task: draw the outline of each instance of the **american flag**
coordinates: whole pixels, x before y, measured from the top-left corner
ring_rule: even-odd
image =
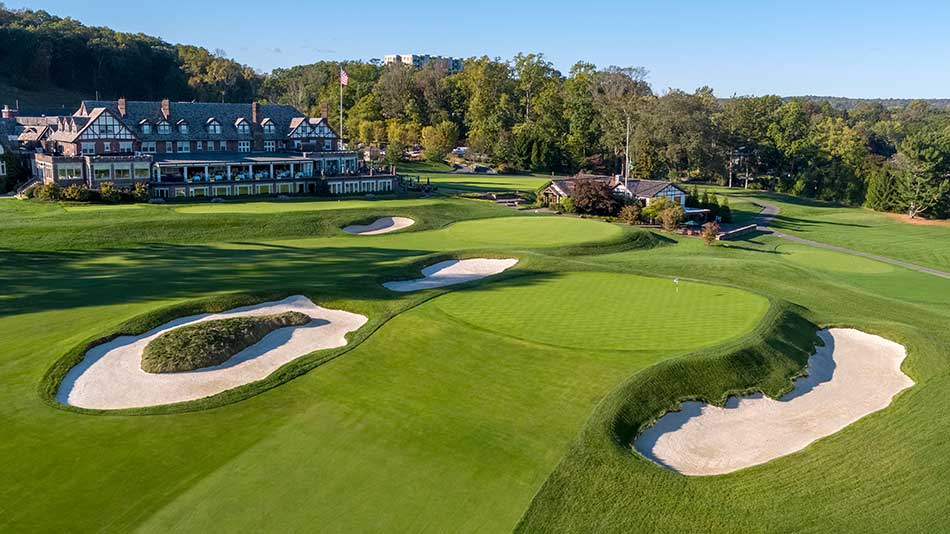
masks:
[[[340,70],[340,81],[341,85],[346,86],[348,86],[348,81],[349,79],[348,75],[342,67]]]

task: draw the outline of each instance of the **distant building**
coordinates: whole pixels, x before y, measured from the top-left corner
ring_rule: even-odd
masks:
[[[146,183],[153,197],[192,197],[329,192],[335,194],[391,192],[397,188],[398,179],[395,175],[365,174],[358,164],[356,152],[340,150],[340,139],[325,117],[308,117],[290,105],[248,103],[240,104],[157,101],[137,102],[121,99],[114,101],[84,101],[73,115],[61,117],[16,117],[19,149],[30,154],[34,180],[63,185],[84,184],[93,189],[106,181],[127,189],[137,183]]]
[[[577,184],[581,182],[593,182],[606,184],[611,190],[614,197],[628,201],[637,200],[646,205],[659,198],[666,198],[675,204],[685,207],[687,193],[677,186],[668,181],[624,179],[618,176],[579,174],[572,177],[552,181],[550,185],[541,192],[542,201],[546,204],[555,204],[560,202],[563,198],[571,196]]]
[[[399,63],[417,68],[421,68],[431,62],[439,62],[445,65],[449,73],[460,72],[463,68],[463,59],[439,56],[434,56],[426,54],[392,54],[384,56],[384,65]]]

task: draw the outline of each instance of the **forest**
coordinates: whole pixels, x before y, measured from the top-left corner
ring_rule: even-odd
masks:
[[[6,85],[67,88],[86,95],[100,94],[102,98],[162,99],[246,102],[254,99],[289,104],[316,116],[325,102],[332,117],[338,117],[340,69],[345,69],[350,79],[343,96],[344,136],[354,145],[383,150],[391,161],[404,157],[410,147],[420,145],[428,159],[440,161],[457,145],[468,146],[470,158],[492,164],[502,172],[571,173],[582,171],[620,174],[628,162],[631,177],[744,184],[747,176],[751,186],[886,211],[945,218],[950,216],[950,110],[922,100],[857,102],[849,99],[785,98],[773,95],[718,98],[708,86],[689,91],[651,87],[645,67],[598,66],[581,60],[563,74],[540,53],[519,54],[509,60],[484,56],[465,59],[463,71],[452,73],[436,61],[419,68],[369,61],[322,62],[261,73],[227,58],[224,52],[167,42],[145,35],[116,32],[38,11],[4,9],[0,3],[0,68]]]

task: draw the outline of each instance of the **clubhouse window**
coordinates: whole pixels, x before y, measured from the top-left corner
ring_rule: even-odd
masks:
[[[129,153],[133,152],[133,146],[132,142],[128,141],[119,142],[119,153]]]
[[[177,144],[177,152],[182,153],[189,153],[190,151],[190,146],[189,142],[185,141],[179,141]]]
[[[239,141],[238,146],[238,151],[241,152],[250,152],[250,142],[248,141]]]
[[[145,153],[156,153],[156,143],[153,141],[149,142],[143,142],[141,147],[141,151]]]
[[[96,150],[95,142],[83,142],[81,145],[82,154],[87,155],[95,154]]]

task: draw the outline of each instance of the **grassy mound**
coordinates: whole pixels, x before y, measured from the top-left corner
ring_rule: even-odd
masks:
[[[165,373],[189,371],[220,364],[239,352],[263,339],[269,333],[282,327],[306,325],[312,319],[305,314],[297,312],[287,312],[279,314],[256,317],[241,317],[210,321],[182,327],[161,335],[149,343],[143,352],[141,368],[150,373]]]
[[[717,530],[715,522],[703,523],[703,516],[671,514],[658,504],[683,492],[686,477],[662,468],[631,451],[631,444],[636,435],[685,400],[698,400],[722,406],[730,395],[742,395],[760,391],[775,399],[793,388],[793,379],[800,376],[819,339],[816,334],[819,328],[802,315],[803,310],[785,302],[775,302],[767,315],[753,332],[735,342],[659,363],[635,375],[602,403],[571,450],[541,488],[523,517],[515,532],[573,532],[688,531]],[[708,489],[712,494],[721,477],[710,477],[694,483],[693,490]],[[639,514],[617,514],[616,510],[627,510],[638,506]]]

